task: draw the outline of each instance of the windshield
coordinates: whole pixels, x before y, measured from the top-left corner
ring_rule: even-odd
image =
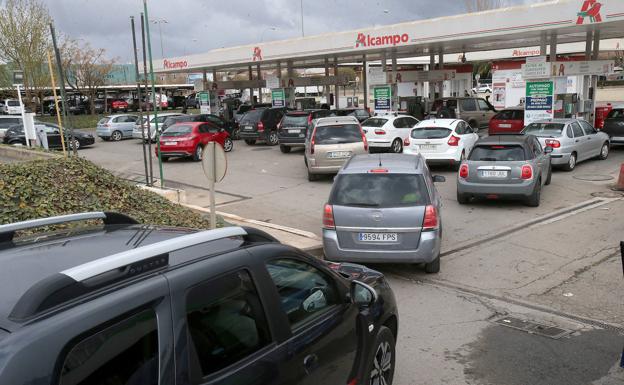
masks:
[[[15,107],[20,105],[18,100],[10,100],[8,101],[7,102],[7,106],[10,106]]]
[[[387,123],[389,119],[377,118],[369,118],[362,123],[362,126],[367,127],[381,127]]]
[[[413,174],[342,174],[337,177],[330,198],[329,203],[334,205],[368,207],[394,207],[427,205],[429,201],[426,185],[421,175]]]
[[[315,137],[315,143],[320,145],[333,144],[342,144],[347,143],[362,142],[363,140],[359,125],[353,124],[349,124],[345,125],[341,125],[321,126],[316,128]]]
[[[474,148],[470,154],[469,160],[474,161],[522,161],[526,160],[524,149],[520,146],[516,145],[481,145]]]
[[[495,115],[496,116],[492,119],[499,120],[520,120],[524,119],[524,116],[523,111],[519,110],[504,110]]]
[[[248,105],[242,105],[238,108],[237,113],[239,114],[243,114],[251,110],[252,106]]]
[[[442,127],[419,127],[412,130],[411,135],[412,139],[440,139],[448,137],[451,134],[452,130],[448,128]]]
[[[162,135],[165,136],[183,136],[192,133],[192,130],[193,126],[189,125],[182,124],[178,124],[170,127],[164,131]]]
[[[560,123],[531,123],[524,129],[523,134],[531,134],[540,137],[550,137],[561,136],[562,132],[565,125]]]
[[[614,109],[610,111],[607,117],[608,118],[624,118],[624,109]]]
[[[307,125],[308,119],[308,115],[286,115],[283,119],[282,123],[282,127],[306,127]]]

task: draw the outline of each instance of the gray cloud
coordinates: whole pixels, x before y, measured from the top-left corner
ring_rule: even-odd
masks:
[[[300,0],[148,0],[150,19],[163,18],[169,23],[161,25],[163,50],[166,57],[203,52],[214,48],[227,47],[258,42],[263,37],[265,41],[297,37],[301,35]],[[303,0],[305,35],[312,35],[456,14],[465,12],[464,1],[457,0]],[[134,15],[138,24],[138,17],[143,8],[141,0],[42,0],[48,5],[57,29],[75,38],[80,38],[90,42],[93,46],[105,48],[110,56],[119,58],[123,62],[131,61],[132,47],[129,16]],[[158,25],[150,24],[153,56],[157,58],[161,56],[161,43]],[[511,5],[534,0],[510,0]]]

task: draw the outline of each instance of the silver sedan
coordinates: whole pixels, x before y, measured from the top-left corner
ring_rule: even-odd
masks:
[[[551,158],[553,166],[559,166],[568,171],[572,170],[576,167],[577,163],[594,158],[603,160],[608,157],[610,148],[610,141],[609,137],[606,133],[598,131],[590,124],[584,120],[580,119],[551,119],[534,122],[524,128],[523,133],[528,134],[535,135],[543,146],[553,148]]]

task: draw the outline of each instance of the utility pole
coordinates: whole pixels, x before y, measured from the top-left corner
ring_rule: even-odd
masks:
[[[148,82],[147,61],[146,39],[145,34],[145,29],[146,19],[141,12],[141,26],[142,40],[143,62],[143,69],[145,88],[145,99],[146,111],[149,112],[149,108],[147,108],[147,104],[149,100]],[[153,170],[152,147],[151,145],[152,141],[151,126],[148,112],[146,121],[147,125],[147,137],[149,161],[149,169],[150,181],[148,186],[152,186],[154,178],[153,175]],[[141,103],[143,102],[141,99]]]
[[[146,185],[150,186],[150,177],[148,171],[145,137],[145,131],[143,119],[143,112],[141,100],[142,100],[141,93],[141,86],[139,78],[138,56],[137,51],[136,36],[135,29],[134,16],[130,16],[132,35],[134,56],[135,72],[136,76],[137,88],[137,95],[139,102],[139,120],[141,129],[142,139],[142,146],[143,156],[145,171]]]
[[[61,96],[61,101],[63,112],[65,118],[66,126],[69,125],[70,141],[69,145],[73,155],[76,156],[77,152],[72,124],[68,120],[68,113],[66,104],[65,83],[65,79],[63,71],[61,58],[59,50],[57,44],[55,31],[54,27],[52,23],[50,23],[50,28],[57,64],[58,73],[59,77],[59,84]]]
[[[303,38],[305,36],[304,31],[304,22],[303,5],[303,0],[300,0],[301,18],[301,33]]]

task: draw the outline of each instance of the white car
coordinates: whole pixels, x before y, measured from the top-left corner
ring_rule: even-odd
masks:
[[[411,129],[420,121],[411,116],[405,115],[392,115],[380,115],[372,117],[362,122],[362,128],[368,142],[369,148],[372,153],[375,150],[389,150],[395,153],[401,153],[403,150],[403,143],[405,139],[409,137]]]
[[[492,88],[490,84],[482,84],[477,87],[472,89],[473,94],[479,94],[488,93],[492,93]]]
[[[151,135],[152,142],[155,142],[156,134],[156,120],[158,121],[158,131],[161,131],[162,126],[166,119],[173,116],[180,116],[185,114],[177,113],[158,113],[156,118],[151,114],[143,117],[144,128],[147,134],[148,127],[146,123],[149,119],[149,128]],[[132,132],[132,137],[135,139],[142,139],[141,123],[138,118]]]
[[[6,113],[10,115],[18,115],[22,113],[22,108],[21,108],[19,100],[15,99],[6,99],[5,102],[6,109]]]
[[[421,121],[411,132],[410,135],[404,142],[404,153],[409,154],[416,154],[420,153],[429,163],[446,163],[458,168],[462,161],[466,159],[479,137],[475,130],[469,124],[462,120],[456,119],[434,119]]]

